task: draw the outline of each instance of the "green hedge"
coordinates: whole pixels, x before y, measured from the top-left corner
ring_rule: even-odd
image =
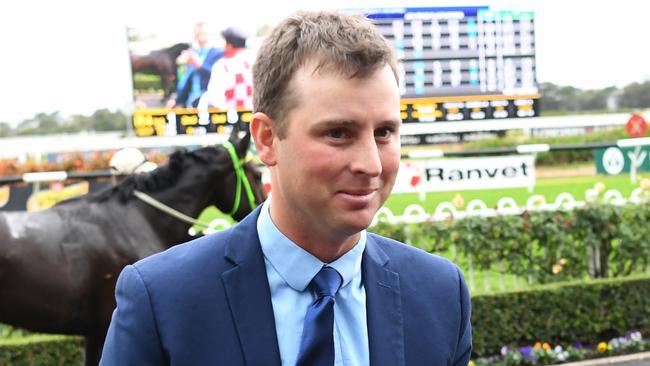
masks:
[[[599,130],[584,134],[567,136],[547,137],[530,137],[524,136],[519,132],[511,131],[504,137],[500,138],[479,140],[468,142],[463,145],[464,150],[506,147],[511,147],[523,144],[542,144],[557,145],[608,142],[613,143],[619,139],[629,138],[623,126],[614,129]],[[536,164],[540,166],[552,166],[594,161],[593,150],[566,150],[541,153],[537,155]]]
[[[474,351],[475,356],[482,357],[498,354],[503,345],[516,346],[529,345],[539,341],[569,345],[576,341],[585,344],[594,344],[620,335],[632,330],[639,330],[647,336],[650,326],[650,276],[645,275],[640,277],[594,280],[584,283],[554,284],[531,290],[472,296],[473,311],[472,316]]]
[[[23,337],[17,338],[0,339],[0,365],[11,366],[59,366],[83,365],[84,353],[83,349],[84,343],[83,338],[66,336],[52,335],[31,335]]]
[[[650,330],[650,275],[613,279],[604,279],[578,283],[553,284],[530,290],[477,295],[472,296],[473,320],[474,357],[484,357],[497,354],[503,345],[517,346],[532,344],[539,341],[567,345],[578,342],[588,345],[620,335],[632,330],[639,330],[646,335]],[[75,337],[31,335],[23,338],[0,339],[0,365],[14,366],[31,365],[81,365],[83,357],[83,339]]]
[[[391,224],[380,221],[371,231],[394,238],[433,253],[448,257],[459,264],[467,274],[469,260],[474,270],[500,272],[528,280],[532,285],[580,279],[625,276],[646,270],[650,265],[650,204],[615,206],[616,205],[594,203],[568,211],[528,211],[521,215],[486,217],[469,217],[459,220],[437,221],[414,224]]]

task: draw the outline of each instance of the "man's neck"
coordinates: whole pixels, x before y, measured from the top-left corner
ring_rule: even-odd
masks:
[[[355,246],[360,238],[360,232],[350,233],[342,233],[339,235],[332,235],[332,233],[319,233],[312,231],[306,232],[298,230],[291,230],[290,227],[306,227],[303,225],[284,225],[284,223],[273,219],[273,208],[272,204],[269,213],[271,219],[276,227],[288,238],[294,243],[320,260],[325,263],[331,263],[345,254]]]
[[[227,44],[224,50],[224,57],[227,58],[231,58],[242,51],[243,51],[243,48],[237,48],[233,47],[228,44]]]
[[[298,242],[292,239],[296,244],[320,260],[325,263],[331,263],[344,255],[352,249],[358,242],[360,237],[359,232],[354,235],[348,237],[344,240],[336,239],[332,241],[324,240],[315,241],[312,236],[309,241],[302,241]]]

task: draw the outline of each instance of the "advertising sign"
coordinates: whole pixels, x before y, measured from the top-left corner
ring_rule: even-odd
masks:
[[[393,193],[411,193],[489,189],[522,187],[527,188],[533,187],[535,183],[535,167],[533,155],[513,155],[509,156],[439,159],[405,162],[401,162]]]
[[[642,137],[646,136],[648,131],[648,127],[647,123],[644,118],[640,115],[635,113],[631,116],[626,124],[625,128],[627,133],[629,137],[634,138]]]
[[[594,150],[597,173],[607,175],[615,175],[630,172],[633,163],[636,167],[636,171],[650,171],[650,146],[645,146],[640,149],[638,155],[635,155],[634,148],[621,148],[613,146],[614,147],[596,149]]]
[[[36,192],[32,184],[25,184],[5,185],[0,188],[0,211],[28,211],[32,212],[46,209],[63,200],[91,193],[99,192],[113,184],[110,181],[104,180],[85,180],[67,184],[60,182],[55,182],[44,185]]]

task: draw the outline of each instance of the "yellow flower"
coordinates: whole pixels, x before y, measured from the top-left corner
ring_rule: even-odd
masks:
[[[607,351],[608,347],[607,343],[603,342],[600,342],[597,346],[597,350],[599,353],[603,353]]]
[[[543,349],[547,351],[551,351],[551,347],[549,343],[545,342],[543,345]]]
[[[605,191],[606,187],[604,183],[600,182],[599,182],[595,184],[594,189],[599,193],[601,193]]]
[[[468,364],[468,366],[475,366],[475,364],[473,360],[470,360]]]
[[[542,344],[540,342],[536,342],[533,347],[535,349],[540,349],[542,348]]]
[[[647,191],[650,190],[650,179],[645,178],[647,179],[642,179],[640,182],[640,187],[643,191]]]
[[[563,266],[567,263],[567,260],[565,258],[562,258],[559,260],[559,264]]]
[[[562,271],[562,265],[560,264],[555,264],[552,266],[552,270],[553,274],[557,274]]]
[[[454,197],[452,202],[455,208],[456,207],[457,209],[461,209],[464,207],[465,203],[465,201],[462,195],[458,193],[454,196]]]

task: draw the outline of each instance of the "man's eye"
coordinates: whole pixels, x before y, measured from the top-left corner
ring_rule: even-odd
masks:
[[[376,130],[375,131],[375,135],[376,137],[385,138],[390,137],[392,133],[392,130],[388,128],[380,128]]]
[[[333,129],[328,131],[328,137],[330,137],[336,139],[340,139],[345,137],[345,131],[342,129]]]

